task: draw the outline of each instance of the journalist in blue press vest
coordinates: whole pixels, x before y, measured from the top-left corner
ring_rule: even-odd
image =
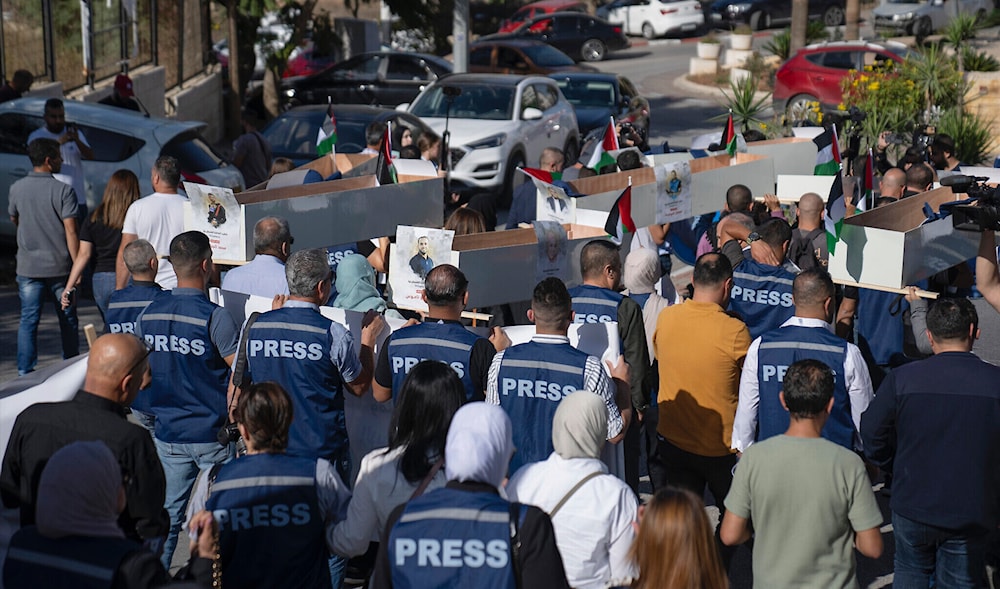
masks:
[[[437,360],[449,365],[462,381],[467,400],[483,400],[488,369],[496,352],[510,346],[510,341],[500,327],[494,327],[488,340],[465,328],[460,319],[468,300],[468,280],[457,267],[447,264],[439,264],[427,274],[422,298],[429,310],[422,323],[403,327],[389,336],[383,344],[378,358],[373,386],[373,394],[376,401],[383,402],[391,398],[395,400],[409,371],[422,360]]]
[[[370,587],[374,589],[397,587],[477,587],[485,589],[562,589],[568,586],[549,517],[537,507],[509,502],[500,496],[498,489],[507,475],[509,462],[514,450],[511,421],[501,408],[477,402],[465,405],[456,412],[448,432],[445,451],[446,486],[426,493],[396,508],[390,515],[381,543]]]

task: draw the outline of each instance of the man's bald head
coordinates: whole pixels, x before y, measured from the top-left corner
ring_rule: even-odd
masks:
[[[426,275],[424,294],[429,306],[439,307],[464,306],[465,298],[468,288],[468,281],[464,274],[455,266],[448,264],[438,264]]]
[[[96,339],[90,351],[84,385],[84,390],[90,393],[124,405],[129,405],[143,384],[148,370],[148,350],[139,338],[130,334],[106,334]]]
[[[819,227],[824,208],[824,202],[818,194],[814,193],[806,193],[801,196],[797,206],[797,211],[799,227],[804,230],[809,231]]]
[[[273,216],[260,219],[254,226],[253,239],[255,254],[264,254],[273,255],[282,259],[287,259],[292,241],[288,221],[282,218]]]
[[[891,168],[884,173],[880,183],[880,192],[881,196],[897,198],[901,198],[906,185],[906,173],[902,170],[898,168]]]

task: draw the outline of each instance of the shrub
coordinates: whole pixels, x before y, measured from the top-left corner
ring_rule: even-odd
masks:
[[[1000,61],[985,52],[979,52],[971,47],[966,46],[961,49],[961,58],[965,71],[991,72],[1000,70]]]
[[[994,138],[991,131],[992,119],[985,119],[977,115],[963,110],[959,105],[946,110],[941,117],[938,127],[939,132],[949,135],[954,139],[956,148],[956,157],[963,163],[976,166],[989,158],[989,149]]]

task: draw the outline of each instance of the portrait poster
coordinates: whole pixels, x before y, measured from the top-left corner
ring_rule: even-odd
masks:
[[[392,293],[393,302],[399,307],[418,311],[428,311],[422,297],[426,275],[435,265],[451,263],[454,231],[431,228],[404,226],[397,226],[396,243],[390,249],[389,283]]]
[[[576,206],[575,199],[568,196],[563,188],[532,177],[534,183],[536,187],[536,221],[550,221],[561,224],[571,224],[576,222]]]
[[[195,230],[206,234],[209,238],[214,260],[246,261],[247,257],[242,209],[231,189],[188,182],[184,182],[184,187],[189,202],[185,212],[185,231]]]
[[[677,161],[658,165],[654,167],[657,188],[656,195],[656,212],[655,223],[660,224],[676,222],[692,217],[692,192],[691,185],[692,177],[689,161]]]
[[[556,277],[565,282],[568,278],[568,239],[564,226],[553,221],[537,221],[533,224],[537,240],[538,254],[535,279],[536,283],[548,277]]]

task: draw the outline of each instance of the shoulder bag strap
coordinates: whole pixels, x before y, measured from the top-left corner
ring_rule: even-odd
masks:
[[[510,536],[511,561],[514,577],[516,589],[522,589],[523,587],[520,557],[521,547],[520,528],[526,515],[526,510],[523,504],[515,502],[511,502],[509,506]]]
[[[260,314],[259,312],[253,312],[249,317],[244,328],[244,335],[241,347],[239,347],[237,359],[233,367],[233,381],[235,386],[241,389],[251,384],[245,381],[245,375],[247,360],[247,351],[250,328],[256,320]]]
[[[574,494],[588,481],[604,473],[600,471],[596,471],[589,474],[583,478],[563,496],[563,497],[549,513],[550,519],[554,519],[555,515]]]
[[[410,500],[414,499],[422,495],[430,483],[443,466],[444,462],[444,457],[440,457],[432,466],[430,470],[410,497]]]

